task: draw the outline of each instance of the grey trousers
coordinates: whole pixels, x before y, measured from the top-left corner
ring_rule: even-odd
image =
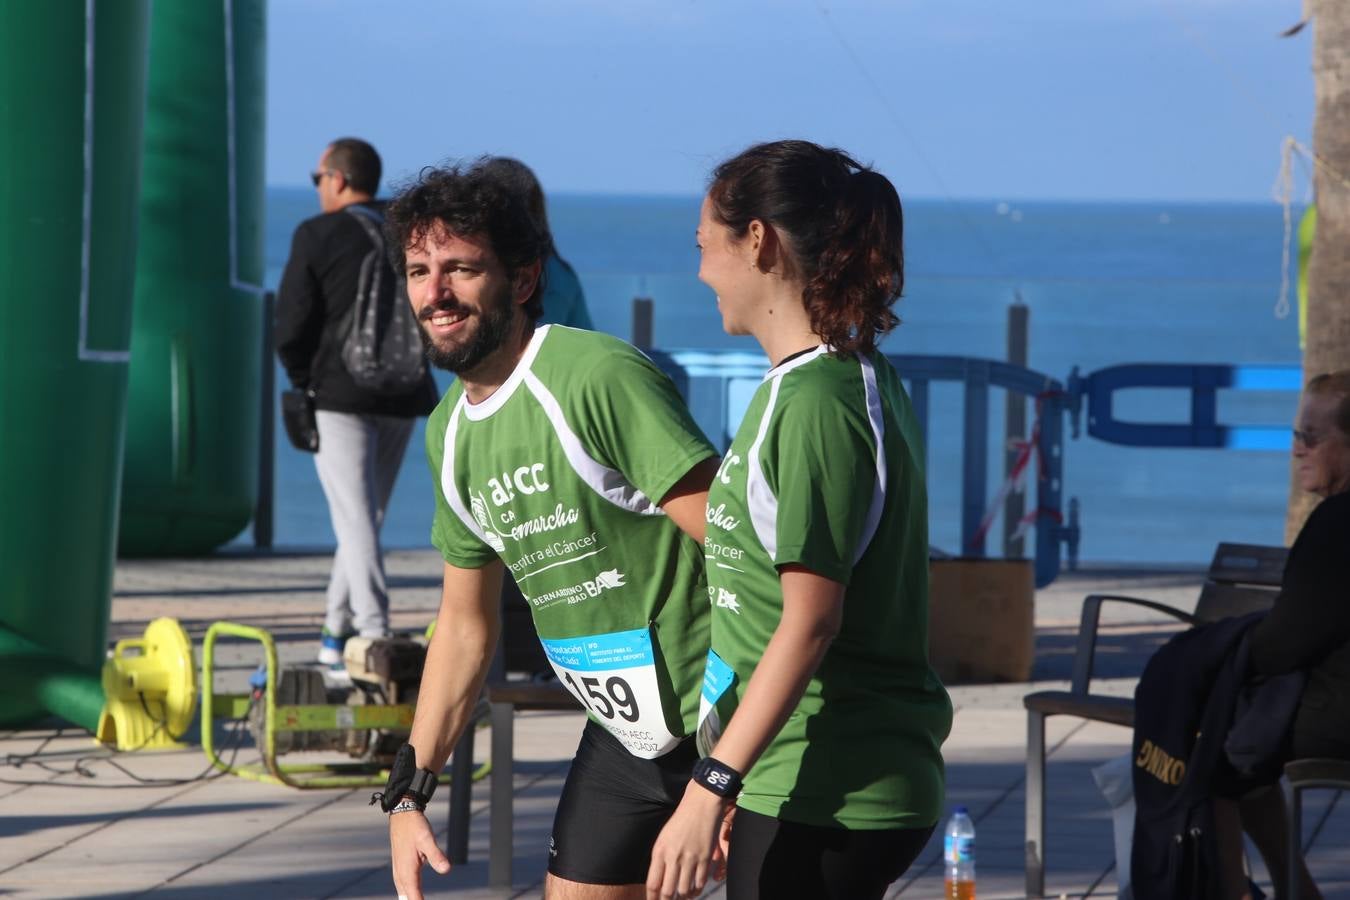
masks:
[[[388,598],[379,532],[415,421],[411,418],[343,413],[320,410],[316,414],[320,445],[314,461],[327,501],[337,546],[326,597],[325,628],[333,635],[357,634],[368,637],[385,636],[389,631]]]

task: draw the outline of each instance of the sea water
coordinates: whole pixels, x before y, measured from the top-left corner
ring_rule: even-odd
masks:
[[[1080,203],[914,200],[905,202],[906,284],[896,309],[904,322],[882,345],[888,353],[1005,358],[1007,307],[1018,295],[1030,310],[1029,367],[1062,382],[1075,366],[1085,373],[1110,365],[1141,362],[1299,364],[1296,315],[1276,316],[1281,285],[1282,211],[1274,204]],[[1123,447],[1088,438],[1065,440],[1064,497],[1081,501],[1081,559],[1104,562],[1193,563],[1207,561],[1217,541],[1280,542],[1289,483],[1288,454],[1277,452]],[[663,350],[692,347],[757,349],[751,339],[724,335],[712,292],[696,278],[699,197],[560,196],[550,198],[550,218],[560,252],[578,270],[597,328],[629,339],[633,297],[654,299],[654,343]],[[932,384],[928,468],[931,543],[950,552],[959,552],[961,391],[956,384]],[[278,426],[274,533],[277,546],[331,546],[334,540],[311,459],[290,447]],[[386,518],[383,535],[387,547],[427,546],[433,502],[419,422]],[[295,224],[318,211],[312,190],[278,188],[267,191],[267,285],[278,284]],[[1286,424],[1292,421],[1295,398],[1290,394],[1220,394],[1219,419],[1224,424]],[[1137,391],[1119,394],[1116,415],[1136,421],[1185,422],[1190,408],[1188,392]],[[991,448],[1003,433],[1000,391],[991,393]],[[990,453],[990,491],[1002,479],[1002,454]],[[998,553],[997,526],[989,550]]]

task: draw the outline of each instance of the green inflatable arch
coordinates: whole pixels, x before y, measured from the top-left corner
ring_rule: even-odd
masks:
[[[262,273],[264,0],[168,1],[145,0],[0,2],[0,511],[0,727],[20,727],[54,714],[94,731],[104,704],[100,673],[105,657],[120,500],[125,549],[144,553],[202,553],[229,539],[247,524],[253,509],[256,477]]]
[[[126,0],[100,7],[87,0],[0,3],[0,511],[0,725],[14,727],[53,712],[93,731],[103,703],[99,672],[105,655],[124,426],[145,80],[149,0]]]
[[[252,519],[256,499],[261,359],[261,285],[263,280],[265,3],[261,0],[155,2],[153,9],[133,327],[119,552],[125,555],[193,555],[206,553],[236,536]]]

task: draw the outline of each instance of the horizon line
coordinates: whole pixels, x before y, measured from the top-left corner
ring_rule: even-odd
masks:
[[[1158,197],[1133,198],[1104,196],[1094,197],[1065,197],[1020,195],[988,196],[962,196],[954,197],[926,194],[902,195],[903,202],[973,204],[1052,204],[1075,205],[1105,204],[1126,205],[1148,205],[1167,204],[1176,206],[1225,205],[1268,205],[1277,208],[1281,203],[1269,197],[1260,199],[1185,197],[1176,198]],[[546,192],[553,197],[579,197],[624,200],[700,200],[702,193],[647,191],[582,190],[571,189]],[[277,190],[313,192],[314,188],[308,184],[288,183],[266,183],[265,190]],[[1302,201],[1294,201],[1291,205],[1295,208],[1302,209],[1312,204]]]

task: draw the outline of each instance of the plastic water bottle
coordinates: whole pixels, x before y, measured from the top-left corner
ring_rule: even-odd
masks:
[[[975,828],[965,806],[957,806],[947,824],[944,841],[945,883],[945,900],[976,900],[975,848]]]

